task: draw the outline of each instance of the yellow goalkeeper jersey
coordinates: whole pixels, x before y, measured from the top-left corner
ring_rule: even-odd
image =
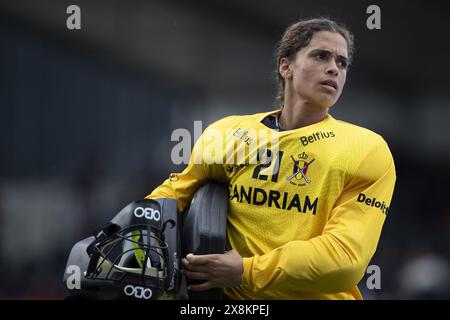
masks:
[[[376,249],[384,221],[388,214],[396,178],[394,162],[389,148],[381,136],[369,130],[335,119],[329,114],[320,122],[294,130],[278,131],[270,125],[269,119],[281,111],[276,111],[243,116],[229,116],[209,125],[195,144],[189,163],[182,173],[173,173],[146,198],[168,198],[177,199],[180,213],[185,209],[198,187],[208,180],[215,180],[227,183],[230,191],[227,233],[229,245],[243,256],[243,280],[240,286],[225,289],[225,294],[232,299],[363,299],[357,287]]]

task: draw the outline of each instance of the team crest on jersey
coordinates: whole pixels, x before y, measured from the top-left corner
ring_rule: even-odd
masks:
[[[293,170],[291,175],[285,178],[292,184],[299,186],[304,186],[307,184],[311,184],[312,182],[308,177],[308,172],[309,168],[314,161],[314,158],[310,159],[310,157],[304,151],[295,157],[291,155],[291,157],[293,164]]]

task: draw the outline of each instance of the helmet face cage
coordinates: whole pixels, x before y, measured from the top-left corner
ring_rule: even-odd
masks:
[[[177,211],[177,202],[173,199],[144,199],[130,203],[118,213],[114,217],[111,221],[96,231],[94,235],[77,242],[72,248],[67,263],[63,281],[69,293],[68,299],[171,299],[178,296],[182,277],[179,268],[179,261],[181,252],[180,233],[180,224],[181,220]]]
[[[159,230],[151,225],[138,224],[116,231],[109,235],[102,230],[94,243],[91,244],[90,251],[91,258],[86,275],[86,279],[109,281],[124,285],[124,293],[132,292],[129,285],[137,287],[150,288],[152,291],[144,291],[149,295],[155,297],[160,293],[164,292],[167,288],[168,245],[164,240],[163,230]]]

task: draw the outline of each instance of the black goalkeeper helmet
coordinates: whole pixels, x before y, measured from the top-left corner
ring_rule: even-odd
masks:
[[[160,299],[169,295],[176,295],[179,287],[180,278],[179,271],[180,245],[179,222],[175,200],[169,199],[153,200],[145,199],[131,203],[123,209],[107,224],[95,232],[93,236],[76,243],[70,254],[64,276],[64,282],[70,294],[69,298],[104,299]]]

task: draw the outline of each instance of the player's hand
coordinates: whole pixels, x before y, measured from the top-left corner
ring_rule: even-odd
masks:
[[[193,291],[201,291],[219,287],[231,287],[240,285],[242,281],[243,271],[243,262],[242,258],[237,251],[233,250],[221,254],[195,255],[191,253],[181,260],[185,268],[182,271],[188,278],[198,280],[206,280],[205,282],[196,285],[190,284],[189,289]]]

